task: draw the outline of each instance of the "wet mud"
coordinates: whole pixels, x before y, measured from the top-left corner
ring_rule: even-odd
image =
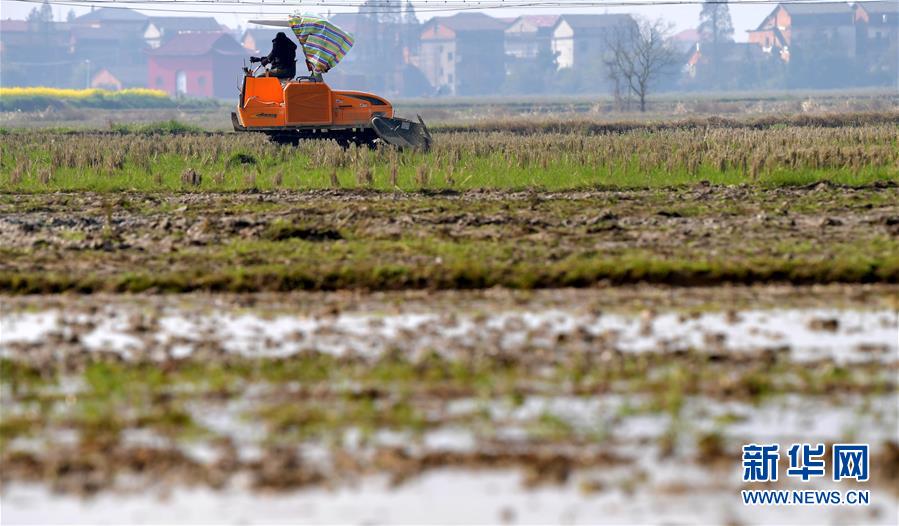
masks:
[[[647,282],[678,285],[778,282],[797,284],[895,282],[899,279],[899,188],[886,184],[857,188],[820,183],[812,186],[768,189],[706,186],[668,190],[604,190],[562,193],[485,191],[420,193],[330,191],[211,194],[11,194],[0,197],[0,288],[12,293],[228,290],[237,292],[309,289],[443,289],[492,287],[535,288]]]

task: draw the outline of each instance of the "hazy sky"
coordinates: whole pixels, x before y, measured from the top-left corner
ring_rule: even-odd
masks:
[[[684,5],[682,6],[660,6],[604,8],[552,9],[509,9],[487,10],[489,14],[499,17],[512,17],[524,14],[595,13],[614,12],[628,12],[653,18],[662,17],[674,24],[677,30],[696,27],[701,6],[697,5]],[[755,28],[761,22],[762,18],[774,8],[773,4],[740,5],[736,0],[730,7],[735,29],[734,37],[738,41],[746,41],[746,29]],[[299,5],[299,3],[288,3],[259,10],[250,10],[241,8],[241,14],[225,13],[208,7],[208,13],[216,17],[220,23],[233,27],[246,24],[247,20],[254,18],[274,18],[269,13],[277,13],[291,10],[290,5]],[[0,0],[2,18],[23,19],[36,4],[19,2],[8,0]],[[56,19],[63,19],[71,8],[78,14],[86,13],[90,8],[74,8],[67,6],[53,6]],[[435,15],[449,15],[453,12],[421,12],[418,17],[423,20]],[[147,15],[174,16],[178,13],[147,11]],[[325,14],[322,10],[311,7],[297,9]],[[206,8],[193,5],[184,9],[202,10]],[[204,16],[199,13],[190,13],[190,16]],[[171,8],[171,4],[166,4],[165,8]]]

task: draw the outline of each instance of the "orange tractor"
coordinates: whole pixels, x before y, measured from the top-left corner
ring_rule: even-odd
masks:
[[[256,72],[244,67],[244,75],[237,112],[232,112],[232,122],[235,130],[267,133],[275,142],[296,144],[305,139],[331,139],[346,147],[351,144],[375,146],[381,143],[427,150],[431,143],[431,136],[420,115],[417,122],[395,117],[393,107],[390,102],[379,96],[365,92],[333,90],[319,78],[312,76],[283,81],[275,77],[255,76]]]

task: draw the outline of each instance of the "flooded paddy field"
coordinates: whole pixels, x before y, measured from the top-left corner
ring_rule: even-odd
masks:
[[[890,285],[664,287],[642,285],[578,289],[218,294],[4,296],[0,302],[2,508],[5,521],[164,522],[175,516],[182,522],[418,522],[619,523],[677,521],[716,523],[896,523],[899,488],[899,289]],[[853,507],[746,507],[740,501],[740,488],[797,488],[789,477],[761,486],[741,482],[741,445],[753,442],[853,442],[871,443],[871,481],[852,485],[817,478],[800,489],[869,488],[872,505]]]

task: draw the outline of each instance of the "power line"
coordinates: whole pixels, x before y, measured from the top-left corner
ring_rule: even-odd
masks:
[[[706,4],[751,5],[773,5],[777,4],[798,5],[815,5],[841,3],[829,0],[741,0],[730,2],[726,0],[612,0],[608,1],[586,0],[556,1],[524,0],[411,0],[410,4],[419,12],[450,12],[487,9],[557,9],[561,8],[673,6]],[[91,7],[100,6],[111,9],[138,9],[144,11],[182,13],[196,13],[211,14],[210,9],[170,8],[176,6],[218,6],[232,8],[247,7],[251,12],[232,12],[236,14],[249,15],[259,13],[259,7],[278,7],[291,5],[284,0],[184,0],[47,0],[49,5],[76,7]],[[366,2],[362,0],[314,0],[301,5],[292,6],[291,11],[266,11],[269,15],[289,15],[300,9],[340,7],[345,8],[376,8],[380,6],[386,8],[370,11],[359,11],[355,14],[402,13],[404,9],[402,1],[382,0],[378,2]],[[42,4],[46,0],[7,0],[22,3]],[[877,0],[857,0],[856,4],[872,3]],[[143,7],[165,4],[172,7]]]
[[[547,6],[556,7],[583,6],[600,7],[608,5],[654,5],[720,3],[728,3],[732,5],[749,4],[827,4],[844,3],[831,0],[737,0],[733,1],[681,0],[563,0],[548,1],[544,0],[413,0],[408,2],[387,0],[374,1],[358,0],[312,0],[293,8],[313,6],[338,7],[402,7],[406,4],[422,7],[451,7],[455,6],[476,7],[484,9],[517,8],[533,6]],[[290,5],[284,0],[187,0],[65,0],[65,3],[75,3],[87,6],[131,4],[151,5],[162,4],[203,5],[238,5],[279,7]],[[27,1],[33,3],[43,3],[43,0],[10,0],[14,1]],[[49,0],[49,4],[64,3],[59,0]],[[874,0],[861,0],[857,3],[867,3]]]
[[[716,3],[733,5],[750,4],[848,4],[848,2],[837,2],[833,0],[710,0],[605,0],[432,0],[412,0],[405,2],[401,0],[308,0],[303,4],[294,6],[294,8],[312,5],[331,7],[374,7],[383,6],[390,7],[410,4],[422,7],[436,7],[462,5],[467,7],[494,8],[540,6],[564,7],[569,6],[586,6],[601,7],[607,5],[655,5]],[[76,3],[92,6],[108,4],[196,4],[219,5],[288,6],[287,0],[113,0],[65,0],[65,3]],[[876,2],[883,0],[857,0],[860,4]],[[43,0],[9,0],[13,1],[26,1],[34,3],[43,3]],[[60,0],[49,0],[49,5],[60,3]]]

